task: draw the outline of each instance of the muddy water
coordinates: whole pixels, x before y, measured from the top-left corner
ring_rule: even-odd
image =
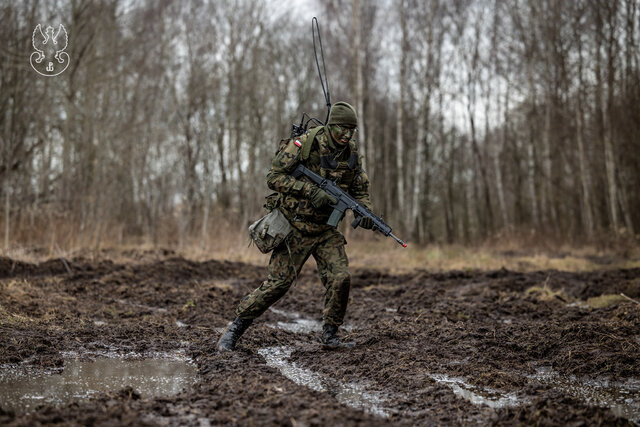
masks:
[[[286,318],[291,321],[279,321],[275,324],[267,324],[268,327],[286,330],[290,332],[305,334],[322,331],[322,322],[312,319],[302,317],[298,312],[291,312],[274,308],[273,307],[268,310],[274,313]],[[341,330],[349,332],[353,330],[352,325],[341,325]]]
[[[388,410],[382,407],[384,400],[381,396],[367,391],[363,385],[348,383],[343,383],[337,380],[323,376],[310,370],[299,367],[293,362],[288,360],[292,352],[292,348],[282,347],[271,347],[258,350],[258,353],[264,357],[268,366],[276,367],[286,377],[298,384],[320,392],[327,392],[341,403],[354,408],[363,410],[372,414],[385,417],[389,416]]]
[[[494,408],[501,408],[521,405],[524,401],[516,397],[515,393],[504,394],[493,389],[476,387],[468,383],[463,378],[452,377],[442,374],[431,374],[431,378],[437,382],[449,386],[456,395],[467,400],[476,405],[485,405]]]
[[[60,406],[74,401],[86,399],[102,392],[114,392],[130,386],[144,397],[167,396],[176,394],[196,381],[197,367],[184,361],[151,359],[139,360],[125,360],[109,358],[102,358],[87,362],[68,359],[61,374],[51,370],[42,370],[31,367],[4,365],[0,371],[0,408],[11,410],[19,414],[30,412],[40,405],[44,404]]]
[[[629,380],[623,382],[604,380],[597,380],[581,379],[574,376],[564,376],[553,371],[549,368],[540,368],[532,378],[543,384],[550,385],[568,395],[592,405],[608,408],[617,416],[626,418],[640,425],[640,380]]]
[[[292,348],[284,347],[261,348],[259,352],[269,366],[276,367],[284,376],[298,384],[320,392],[326,392],[343,404],[378,416],[389,417],[388,411],[382,407],[384,399],[376,394],[367,391],[363,385],[350,383],[344,383],[334,379],[326,377],[310,370],[299,367],[294,363],[288,360],[292,352]],[[271,311],[290,320],[289,322],[279,321],[275,324],[267,324],[268,327],[286,330],[291,332],[303,334],[322,331],[322,323],[316,320],[301,317],[298,313],[271,308]]]

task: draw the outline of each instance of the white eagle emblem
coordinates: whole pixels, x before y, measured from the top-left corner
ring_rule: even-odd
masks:
[[[64,26],[60,23],[57,33],[54,34],[54,28],[50,26],[47,27],[45,33],[42,32],[41,24],[38,24],[33,31],[32,40],[32,44],[35,51],[31,55],[30,60],[31,64],[35,71],[44,76],[55,76],[65,71],[69,64],[69,55],[64,51],[68,45],[68,35]]]

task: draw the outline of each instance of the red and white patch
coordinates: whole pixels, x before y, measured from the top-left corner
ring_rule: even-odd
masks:
[[[300,148],[301,146],[302,148],[302,143],[298,140],[294,140],[293,142],[296,146]]]

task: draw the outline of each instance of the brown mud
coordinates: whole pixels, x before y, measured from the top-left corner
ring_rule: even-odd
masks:
[[[638,397],[630,393],[626,413],[585,398],[540,376],[543,371],[577,384],[615,384],[636,391],[640,377],[640,305],[630,300],[618,301],[605,309],[586,306],[587,298],[622,293],[635,300],[640,299],[640,269],[571,273],[552,271],[521,273],[504,270],[485,272],[451,271],[437,274],[421,270],[397,276],[376,270],[353,270],[351,300],[342,336],[356,343],[355,348],[324,351],[317,342],[317,331],[294,332],[273,326],[294,315],[320,321],[323,290],[312,268],[305,270],[290,292],[247,331],[233,354],[218,354],[215,343],[241,297],[260,284],[267,272],[264,267],[222,261],[192,262],[167,251],[144,253],[134,251],[114,257],[54,259],[36,265],[0,257],[0,366],[26,365],[62,369],[69,354],[88,358],[101,351],[124,357],[182,350],[198,367],[198,382],[175,396],[163,397],[140,396],[134,386],[58,407],[44,405],[26,415],[0,408],[0,425],[32,425],[37,423],[164,425],[253,424],[315,425],[462,424],[623,425],[637,423]],[[330,392],[319,391],[288,379],[277,367],[266,365],[264,348],[288,348],[288,363],[334,384],[356,384],[377,398],[383,411],[365,410],[345,404]],[[534,286],[547,291],[527,292]]]

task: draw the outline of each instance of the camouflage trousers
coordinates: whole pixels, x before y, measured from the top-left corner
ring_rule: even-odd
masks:
[[[244,319],[255,319],[286,294],[308,258],[312,255],[316,261],[320,278],[325,290],[323,317],[324,322],[338,326],[342,324],[347,307],[350,287],[350,276],[348,270],[348,261],[344,247],[346,241],[340,232],[333,228],[315,236],[304,235],[295,229],[289,239],[289,249],[285,243],[274,250],[270,258],[268,278],[258,288],[242,299],[236,310],[236,317]]]

